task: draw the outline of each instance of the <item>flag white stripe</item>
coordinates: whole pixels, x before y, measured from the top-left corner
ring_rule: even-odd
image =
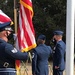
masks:
[[[31,29],[28,21],[27,18],[23,5],[22,7],[22,13],[24,21],[24,23],[26,26],[25,25],[26,29],[26,30],[28,33],[32,43],[36,43],[35,42],[34,38],[35,40],[34,35]]]
[[[26,47],[28,46],[26,40],[24,36],[24,30],[22,26],[22,22],[21,13],[20,11],[19,18],[19,24],[21,33],[20,38],[21,36],[21,40],[23,40]],[[22,47],[23,49],[23,46]]]
[[[1,9],[0,11],[0,15],[2,15],[10,19],[11,20]]]

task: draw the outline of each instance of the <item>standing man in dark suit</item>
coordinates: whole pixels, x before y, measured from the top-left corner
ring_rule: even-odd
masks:
[[[35,75],[48,75],[48,59],[52,51],[51,52],[51,47],[46,45],[45,44],[46,36],[44,35],[39,35],[38,40],[37,38],[37,43],[38,45],[33,51],[32,66],[32,74]]]
[[[0,75],[16,75],[15,64],[15,60],[27,60],[28,56],[28,53],[24,52],[26,53],[23,53],[19,50],[18,50],[15,48],[14,47],[12,44],[8,43],[8,39],[13,30],[12,29],[10,26],[10,23],[12,22],[7,22],[3,23],[0,23]]]
[[[65,44],[62,40],[63,32],[61,31],[54,31],[54,35],[53,38],[56,43],[56,44],[53,51],[53,75],[63,75],[63,72],[65,68],[65,63],[64,59],[65,51]]]

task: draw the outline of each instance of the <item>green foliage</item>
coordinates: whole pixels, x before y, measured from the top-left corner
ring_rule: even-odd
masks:
[[[36,36],[36,37],[40,34],[45,34],[47,37],[48,42],[52,37],[52,34],[54,30],[63,30],[64,32],[65,34],[66,32],[65,33],[66,29],[66,0],[32,0],[34,13],[33,22],[35,30]],[[14,0],[0,0],[0,9],[2,9],[8,16],[12,18],[13,22],[14,20]],[[18,9],[19,7],[19,0],[16,0],[16,5]],[[66,36],[64,33],[64,39],[65,41],[65,36]]]
[[[44,1],[40,0],[33,0],[33,4],[34,16],[33,21],[36,32],[36,35],[42,34],[41,33],[46,35],[47,36],[47,40],[50,40],[52,38],[52,34],[54,30],[60,30],[64,31],[64,34],[66,30],[66,0],[42,0]],[[65,37],[64,38],[65,41]],[[65,36],[65,33],[64,35]]]
[[[0,9],[10,17],[12,18],[13,21],[14,19],[13,20],[14,17],[14,10],[13,6],[14,8],[13,4],[13,0],[0,0],[1,5],[0,3]]]

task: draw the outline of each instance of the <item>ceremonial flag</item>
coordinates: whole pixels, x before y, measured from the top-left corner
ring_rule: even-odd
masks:
[[[31,49],[36,47],[35,37],[35,33],[32,21],[33,13],[32,4],[31,0],[20,0],[20,5],[19,18],[19,23],[17,35],[16,43],[16,47],[23,52],[27,52],[27,51],[31,50]],[[15,66],[17,66],[17,70],[19,68],[19,64]]]
[[[2,24],[7,22],[11,22],[11,20],[1,9],[0,12],[0,23]]]

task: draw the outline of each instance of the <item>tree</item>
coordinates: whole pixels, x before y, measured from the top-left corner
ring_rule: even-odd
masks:
[[[33,21],[36,32],[36,35],[41,34],[41,33],[46,35],[47,36],[47,40],[50,40],[52,38],[52,34],[54,30],[60,30],[64,31],[64,34],[66,30],[66,0],[42,0],[44,1],[40,0],[33,0],[33,2],[34,16]],[[65,39],[65,34],[64,35],[64,41]]]
[[[35,30],[36,36],[36,37],[40,34],[45,34],[47,37],[48,42],[52,37],[52,34],[54,30],[60,30],[64,31],[65,35],[64,33],[64,41],[65,39],[66,34],[65,36],[66,32],[66,0],[32,0],[34,13],[33,22]],[[0,0],[1,5],[0,3],[0,9],[2,9],[8,16],[12,18],[13,22],[14,20],[14,0]],[[16,5],[18,9],[19,7],[18,8],[19,5],[19,0],[16,0],[17,4]]]

